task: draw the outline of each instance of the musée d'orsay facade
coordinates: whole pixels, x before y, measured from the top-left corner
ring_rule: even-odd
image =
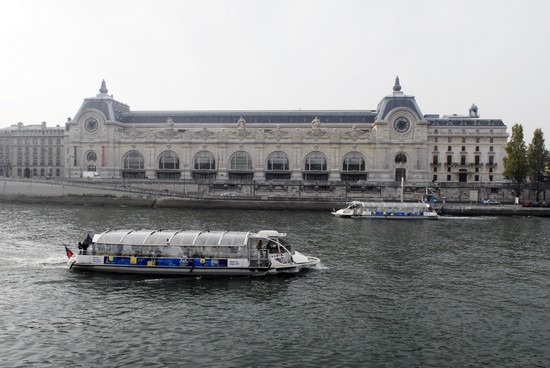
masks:
[[[86,98],[74,118],[66,123],[64,141],[64,177],[80,177],[84,171],[97,171],[102,178],[185,180],[191,182],[230,183],[313,183],[318,186],[359,183],[376,185],[401,183],[402,177],[407,185],[425,186],[433,183],[502,182],[504,148],[508,137],[505,124],[499,119],[480,119],[476,105],[472,105],[468,114],[445,116],[423,115],[414,97],[403,93],[397,77],[392,92],[381,100],[376,110],[266,111],[132,111],[128,105],[117,101],[109,94],[104,80],[96,97]],[[29,162],[22,156],[13,156],[12,175],[24,176]],[[40,171],[29,170],[32,175],[41,175]]]

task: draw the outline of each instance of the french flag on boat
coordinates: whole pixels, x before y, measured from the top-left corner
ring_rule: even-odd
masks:
[[[68,258],[70,259],[74,254],[67,246],[68,245],[63,244],[65,248],[66,252]]]

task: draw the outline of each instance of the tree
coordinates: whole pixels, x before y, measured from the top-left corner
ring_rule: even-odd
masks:
[[[527,156],[527,152],[523,134],[523,128],[521,124],[515,124],[512,128],[512,135],[510,140],[507,144],[505,148],[507,155],[503,160],[504,165],[503,176],[508,179],[514,181],[516,184],[516,197],[520,197],[521,191],[521,185],[525,180],[528,171]]]
[[[539,128],[534,131],[534,135],[532,141],[529,145],[527,153],[527,158],[529,174],[532,183],[534,184],[536,193],[536,201],[539,201],[539,196],[541,185],[543,182],[546,168],[549,158],[549,152],[545,147],[545,142],[542,130]]]

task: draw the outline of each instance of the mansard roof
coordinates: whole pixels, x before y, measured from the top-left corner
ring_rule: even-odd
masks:
[[[409,109],[415,113],[419,119],[427,122],[429,127],[471,127],[484,126],[507,127],[501,119],[479,119],[477,106],[472,105],[469,116],[453,115],[440,117],[439,115],[423,115],[414,97],[406,95],[402,92],[399,77],[396,77],[392,95],[386,96],[378,105],[377,110],[235,110],[171,111],[131,111],[129,106],[113,99],[109,94],[104,80],[96,97],[86,98],[83,104],[77,113],[77,117],[86,110],[91,109],[97,110],[103,113],[107,121],[115,121],[128,125],[164,124],[170,119],[175,124],[195,124],[199,125],[212,124],[237,124],[242,117],[247,124],[308,124],[318,118],[320,123],[331,124],[371,124],[375,122],[384,121],[392,111],[401,108]]]
[[[235,110],[217,111],[208,111],[136,111],[124,113],[120,116],[119,121],[126,124],[156,124],[165,123],[169,117],[176,124],[236,124],[241,118],[245,119],[247,124],[263,123],[270,124],[296,124],[311,123],[313,119],[318,118],[321,123],[334,124],[351,124],[370,123],[374,122],[376,112],[369,110],[334,111],[299,110],[295,111],[280,111],[276,110],[268,111]]]
[[[395,83],[393,89],[393,95],[387,96],[378,104],[376,121],[381,121],[385,120],[388,114],[395,109],[400,108],[406,108],[413,111],[417,116],[418,118],[422,120],[423,116],[414,96],[410,96],[403,94],[399,80],[399,77],[396,77]]]
[[[125,104],[115,100],[112,95],[108,95],[108,89],[107,91],[105,80],[103,80],[101,86],[99,90],[100,93],[95,96],[97,97],[86,98],[83,103],[76,115],[77,118],[84,110],[92,109],[100,111],[105,117],[107,121],[117,121],[122,114],[130,112],[129,106]]]
[[[119,102],[111,98],[104,98],[100,99],[86,99],[83,104],[77,116],[83,111],[89,109],[93,109],[101,111],[105,116],[107,121],[117,121],[121,115],[130,111],[129,106]]]
[[[444,117],[442,118],[427,118],[428,126],[433,127],[465,127],[463,128],[472,127],[486,127],[490,126],[499,127],[507,127],[501,119],[485,119],[464,117],[460,118],[454,117]]]

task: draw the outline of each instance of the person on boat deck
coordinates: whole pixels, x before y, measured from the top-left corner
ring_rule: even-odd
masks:
[[[263,245],[262,240],[260,240],[257,245],[257,249],[260,250],[262,250],[263,249]]]
[[[82,241],[84,242],[80,242],[78,243],[78,247],[81,251],[82,250],[81,254],[87,254],[87,250],[89,245],[88,244],[86,240]]]

